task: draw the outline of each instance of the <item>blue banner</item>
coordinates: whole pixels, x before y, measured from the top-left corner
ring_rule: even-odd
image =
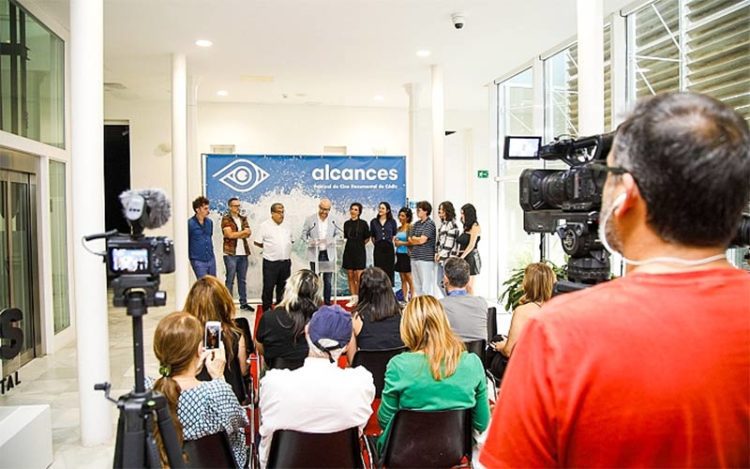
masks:
[[[329,198],[332,202],[332,210],[329,217],[341,226],[349,218],[349,205],[356,201],[363,205],[362,219],[368,222],[376,216],[378,204],[384,201],[391,205],[394,217],[406,201],[405,156],[327,156],[206,154],[204,162],[205,193],[211,202],[211,217],[219,228],[221,216],[228,210],[227,202],[230,197],[240,198],[243,214],[247,215],[252,231],[269,218],[271,204],[279,202],[285,205],[285,221],[292,233],[300,236],[305,217],[317,212],[319,198]],[[261,289],[261,255],[254,251],[250,258],[250,269],[248,273],[248,295],[259,298]],[[293,269],[308,268],[303,243],[295,243],[292,257]],[[217,228],[213,238],[220,278],[223,272],[221,231]],[[338,284],[340,296],[346,294],[346,273],[341,270]],[[371,265],[371,247],[368,247],[368,265]],[[343,244],[338,251],[343,252]]]

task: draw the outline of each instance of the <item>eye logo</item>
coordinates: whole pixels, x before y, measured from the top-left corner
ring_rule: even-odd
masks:
[[[253,189],[269,177],[268,173],[253,162],[245,160],[236,160],[229,164],[212,175],[212,177],[217,179],[229,188],[238,192],[247,192]]]

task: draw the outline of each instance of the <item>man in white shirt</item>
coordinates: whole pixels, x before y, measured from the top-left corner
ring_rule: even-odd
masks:
[[[302,239],[308,243],[308,259],[310,263],[310,269],[317,273],[322,272],[324,284],[324,301],[326,305],[331,305],[332,282],[332,272],[335,266],[328,263],[334,263],[336,246],[335,239],[338,228],[335,222],[328,217],[332,206],[330,199],[324,198],[319,201],[318,212],[306,218],[302,232]]]
[[[260,225],[259,232],[254,244],[263,249],[263,276],[262,307],[264,312],[270,310],[273,304],[273,294],[275,288],[277,305],[282,299],[286,281],[291,273],[291,260],[292,238],[291,233],[283,223],[284,219],[284,206],[280,203],[273,203],[271,207],[271,219],[267,220]]]
[[[261,382],[259,407],[261,416],[259,456],[262,468],[266,466],[273,433],[278,430],[292,430],[309,433],[332,433],[354,427],[364,428],[372,412],[371,404],[376,394],[371,373],[362,367],[340,369],[336,363],[349,344],[352,334],[352,316],[337,305],[321,307],[312,317],[305,329],[305,334],[309,347],[309,353],[302,368],[292,371],[284,369],[269,370]]]

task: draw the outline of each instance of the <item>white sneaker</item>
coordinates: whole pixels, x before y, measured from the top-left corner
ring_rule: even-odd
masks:
[[[358,296],[356,295],[352,295],[350,301],[344,306],[348,307],[352,307],[355,306],[358,302]]]

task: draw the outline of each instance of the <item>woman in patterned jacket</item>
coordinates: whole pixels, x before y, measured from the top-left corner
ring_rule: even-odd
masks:
[[[158,323],[154,337],[154,352],[160,364],[159,372],[161,376],[153,385],[153,389],[165,395],[172,418],[176,428],[180,446],[183,440],[192,440],[223,431],[227,433],[238,467],[244,467],[247,459],[247,452],[244,427],[248,425],[245,411],[240,405],[230,385],[222,379],[225,365],[225,356],[223,348],[215,352],[204,350],[202,342],[203,328],[198,320],[190,314],[182,312],[175,312],[165,317]],[[211,381],[199,381],[195,376],[204,364],[212,379]],[[160,435],[157,435],[163,465],[168,463]]]

